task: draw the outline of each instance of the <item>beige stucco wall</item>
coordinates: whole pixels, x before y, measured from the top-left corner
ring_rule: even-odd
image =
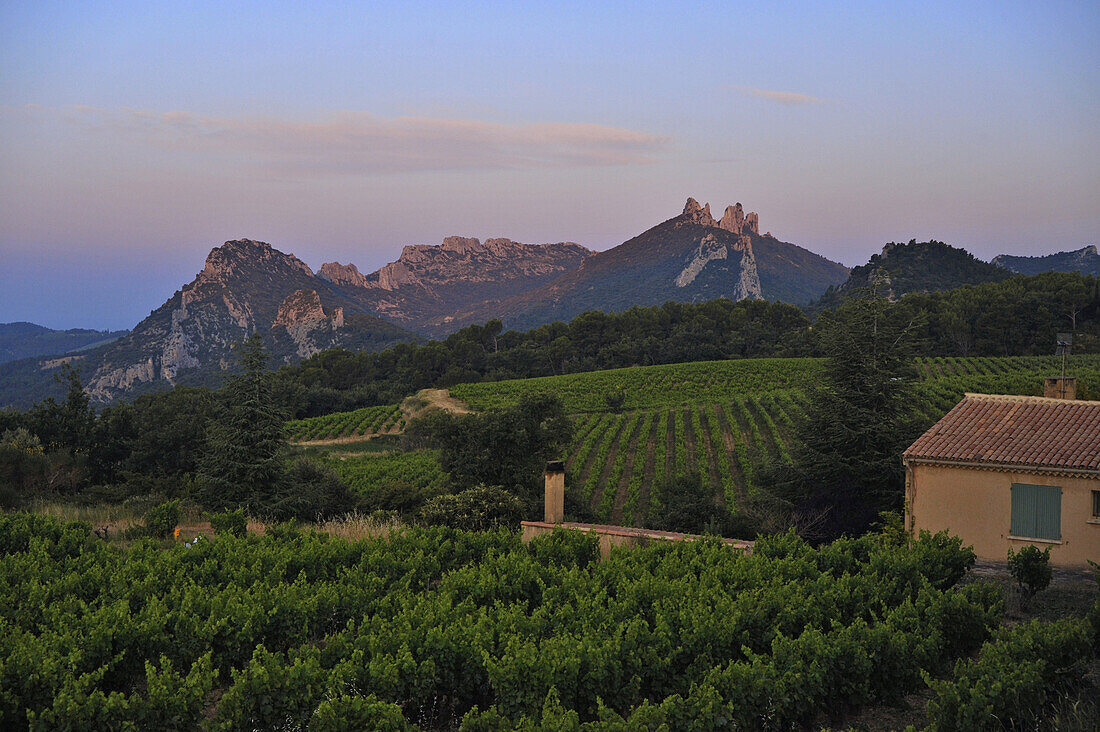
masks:
[[[946,529],[972,546],[979,559],[1005,561],[1009,550],[1032,544],[1042,549],[1051,546],[1051,563],[1063,566],[1085,566],[1087,560],[1100,561],[1100,523],[1092,519],[1091,490],[1100,490],[1100,478],[1076,477],[982,470],[946,466],[909,464],[907,479],[906,524],[914,534],[921,530],[938,531]],[[1014,482],[1062,487],[1061,524],[1062,543],[1010,539],[1011,515],[1011,486]]]

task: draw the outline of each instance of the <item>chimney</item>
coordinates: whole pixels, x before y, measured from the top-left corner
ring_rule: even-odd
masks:
[[[564,519],[564,504],[565,470],[563,461],[551,461],[546,464],[545,479],[545,502],[544,519],[545,523],[556,524],[562,523]]]
[[[1044,379],[1044,397],[1051,398],[1071,400],[1076,400],[1076,388],[1075,377],[1049,377]]]

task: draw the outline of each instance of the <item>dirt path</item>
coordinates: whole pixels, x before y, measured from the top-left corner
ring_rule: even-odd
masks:
[[[384,431],[365,435],[350,435],[342,437],[304,441],[292,441],[291,444],[302,447],[323,446],[327,446],[369,442],[373,438],[381,435],[394,434],[398,433],[395,431]]]
[[[721,496],[723,492],[722,487],[722,479],[719,470],[716,449],[713,440],[713,435],[711,431],[706,428],[709,423],[708,415],[706,411],[706,407],[700,406],[698,410],[700,417],[700,425],[705,434],[699,436],[706,452],[708,464],[707,471],[712,486],[717,494]]]
[[[621,523],[623,507],[627,498],[640,438],[640,430],[645,420],[645,414],[638,416],[638,421],[632,434],[629,443],[625,448],[627,452],[616,493],[610,519],[612,524],[617,525]]]
[[[720,431],[734,483],[736,487],[736,492],[739,499],[745,496],[745,482],[744,469],[739,462],[735,447],[735,442],[731,428],[724,409],[721,405],[715,405],[715,411],[718,419]]]
[[[675,436],[675,409],[668,412],[666,436],[665,469],[665,478],[671,478],[676,475],[676,461]]]
[[[691,415],[692,411],[690,407],[685,407],[682,412],[684,427],[684,433],[686,452],[686,469],[689,473],[697,469],[697,454],[696,439]]]
[[[439,410],[445,411],[455,414],[467,414],[473,412],[466,403],[452,396],[447,389],[423,389],[416,394],[403,400],[401,407],[406,423],[430,411]]]
[[[620,441],[630,418],[624,415],[619,418],[615,434],[610,444],[608,452],[603,465],[599,467],[599,474],[590,501],[590,507],[593,512],[597,512],[605,492],[612,488],[607,483],[617,457]],[[595,468],[598,466],[591,466],[590,470]]]
[[[650,487],[655,479],[655,456],[658,437],[659,412],[653,418],[649,433],[646,437],[646,452],[643,476],[639,491],[638,502],[634,510],[633,523],[637,526],[642,525],[649,512],[649,503]]]

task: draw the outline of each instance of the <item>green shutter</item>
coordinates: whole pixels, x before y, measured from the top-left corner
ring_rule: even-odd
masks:
[[[1061,522],[1061,487],[1021,484],[1012,484],[1011,531],[1012,536],[1052,540],[1061,540],[1060,526]]]

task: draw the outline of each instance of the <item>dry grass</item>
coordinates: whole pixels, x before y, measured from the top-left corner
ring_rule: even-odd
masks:
[[[367,538],[384,537],[402,526],[400,520],[391,515],[365,515],[356,511],[341,517],[332,519],[319,523],[316,528],[320,531],[352,541]]]

